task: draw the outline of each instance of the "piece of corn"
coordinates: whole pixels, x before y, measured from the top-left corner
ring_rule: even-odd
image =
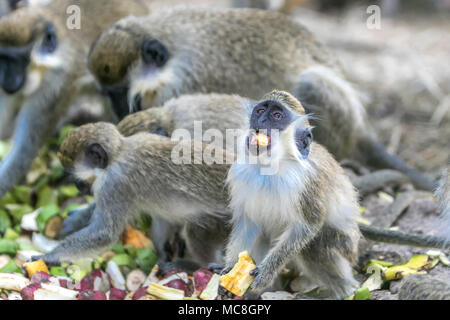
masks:
[[[25,268],[27,272],[29,278],[31,279],[32,276],[37,272],[41,271],[46,273],[49,274],[49,271],[45,263],[42,259],[32,262],[26,263],[23,265]]]
[[[159,298],[165,300],[183,300],[184,298],[184,291],[168,287],[155,283],[150,283],[150,284],[147,289],[147,292],[151,295]]]
[[[237,296],[242,296],[247,290],[255,278],[249,274],[251,271],[256,268],[256,266],[253,260],[249,255],[248,251],[244,251],[239,254],[239,260],[228,274],[221,276],[220,281],[220,285],[227,290],[231,292]]]
[[[269,145],[269,137],[265,134],[260,133],[259,135],[258,133],[256,137],[258,145],[261,146],[265,147]]]

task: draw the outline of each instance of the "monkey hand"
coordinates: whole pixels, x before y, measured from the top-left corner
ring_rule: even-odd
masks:
[[[44,254],[46,255],[32,256],[31,259],[33,261],[42,260],[48,265],[58,265],[62,262],[60,260],[57,256],[50,254]]]
[[[209,264],[208,265],[208,270],[214,273],[216,273],[220,275],[224,275],[222,273],[225,269],[222,264],[216,263],[211,263]]]
[[[234,267],[226,267],[222,269],[219,273],[220,275],[224,275],[229,273],[232,269]]]
[[[270,272],[263,267],[265,266],[260,266],[253,269],[249,274],[255,277],[250,287],[250,291],[257,292],[271,285],[273,281],[275,273],[271,272]]]

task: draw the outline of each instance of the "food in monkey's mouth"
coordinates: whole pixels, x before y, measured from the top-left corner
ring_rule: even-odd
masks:
[[[267,147],[270,143],[270,138],[268,135],[261,133],[257,133],[256,135],[252,135],[250,140],[250,144],[252,145],[256,145],[264,147]]]
[[[251,271],[256,268],[256,266],[253,260],[249,255],[248,251],[244,251],[239,254],[239,260],[230,272],[220,277],[220,285],[224,288],[237,296],[243,296],[254,280],[254,276],[250,275]]]
[[[271,139],[270,135],[268,135],[264,133],[260,133],[257,131],[255,132],[250,134],[247,138],[247,146],[248,150],[255,151],[258,156],[262,151],[267,150],[270,154]]]

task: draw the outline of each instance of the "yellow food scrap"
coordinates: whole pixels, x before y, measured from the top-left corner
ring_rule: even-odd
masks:
[[[249,255],[248,251],[244,251],[239,254],[239,261],[235,265],[231,271],[227,274],[220,277],[220,285],[227,290],[231,292],[237,296],[242,296],[246,291],[249,287],[253,281],[254,277],[250,275],[251,271],[256,268],[256,266],[253,260]]]
[[[434,258],[424,254],[420,254],[422,255],[417,255],[412,257],[408,263],[401,265],[394,266],[389,268],[384,271],[384,276],[386,280],[396,280],[400,279],[409,274],[425,274],[427,269],[428,270],[432,268],[439,262],[439,258]]]
[[[36,272],[37,272],[41,271],[49,274],[49,270],[48,270],[47,266],[43,260],[37,260],[37,261],[26,263],[23,265],[25,268],[30,279]]]
[[[256,137],[258,145],[261,146],[265,147],[269,145],[269,137],[265,134],[259,133],[261,134],[257,134]]]

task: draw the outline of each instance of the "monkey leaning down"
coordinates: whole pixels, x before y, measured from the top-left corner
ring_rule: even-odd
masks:
[[[315,127],[315,139],[326,147],[338,160],[350,157],[374,167],[395,169],[408,175],[416,187],[428,190],[434,189],[434,182],[416,170],[408,166],[399,158],[392,155],[377,141],[357,92],[345,78],[339,62],[304,26],[282,14],[262,10],[242,9],[173,8],[158,10],[145,17],[130,17],[123,19],[104,31],[91,48],[88,64],[91,71],[105,92],[110,96],[113,107],[120,120],[131,112],[162,105],[169,99],[185,94],[202,93],[216,93],[235,94],[257,100],[266,93],[276,88],[293,93],[303,104],[307,112],[313,115],[311,122]]]
[[[12,149],[0,165],[0,198],[21,180],[30,167],[40,148],[54,132],[58,123],[67,112],[70,105],[83,94],[91,95],[103,103],[103,97],[98,93],[94,80],[89,74],[86,63],[89,47],[102,30],[121,18],[133,14],[137,15],[147,13],[146,6],[141,0],[122,1],[118,0],[56,0],[45,6],[37,8],[22,8],[0,18],[0,86],[7,96],[3,97],[3,102],[11,105],[1,107],[7,109],[19,109],[15,126]],[[70,5],[75,5],[81,10],[80,19],[80,29],[70,29],[67,25],[68,15],[66,11]]]
[[[63,166],[79,180],[88,185],[94,196],[95,204],[83,211],[79,211],[66,220],[63,231],[68,235],[57,248],[43,257],[47,263],[58,263],[62,261],[72,261],[78,257],[105,249],[116,241],[129,223],[143,212],[155,218],[152,224],[152,235],[160,260],[164,260],[164,245],[170,236],[173,227],[183,228],[188,251],[195,257],[196,261],[205,264],[218,260],[217,250],[222,248],[228,234],[228,222],[230,215],[227,205],[227,194],[224,190],[224,183],[229,166],[225,158],[221,164],[207,164],[197,165],[202,159],[204,144],[188,141],[176,142],[161,136],[143,133],[128,137],[123,137],[113,124],[99,122],[79,127],[71,132],[61,146],[59,155]],[[175,147],[181,147],[182,157],[188,157],[189,163],[181,165],[174,162],[172,157]]]

